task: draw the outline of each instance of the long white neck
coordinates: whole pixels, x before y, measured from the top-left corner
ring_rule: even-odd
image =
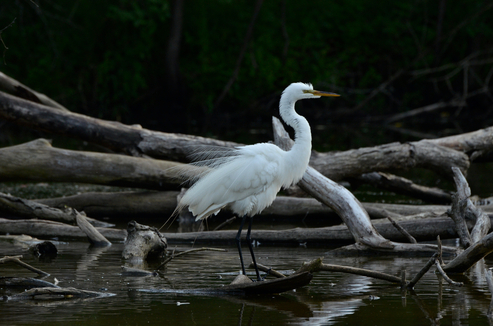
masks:
[[[300,180],[306,169],[311,153],[311,130],[308,121],[302,116],[296,113],[295,108],[296,100],[283,94],[280,101],[280,114],[285,123],[293,128],[295,132],[295,143],[289,152],[290,160],[289,158],[291,171],[297,173],[295,182]]]

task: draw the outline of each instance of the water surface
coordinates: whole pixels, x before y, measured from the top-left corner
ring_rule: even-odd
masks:
[[[53,282],[56,277],[60,286],[112,293],[116,296],[88,300],[30,301],[0,301],[0,325],[143,325],[147,324],[186,325],[433,325],[484,325],[488,323],[487,313],[491,297],[483,276],[484,269],[476,268],[460,280],[467,282],[464,287],[456,288],[439,279],[432,268],[418,284],[413,292],[403,293],[396,285],[362,276],[324,272],[315,274],[311,284],[305,287],[279,295],[257,296],[216,296],[180,294],[179,289],[214,288],[229,284],[239,272],[239,262],[236,250],[228,246],[219,246],[230,250],[226,252],[203,251],[179,257],[171,261],[161,277],[130,277],[121,275],[121,266],[126,264],[121,258],[122,244],[115,244],[107,248],[90,248],[86,242],[72,242],[58,244],[59,255],[51,261],[42,261],[29,254],[23,246],[0,242],[0,255],[24,255],[24,261],[51,274],[46,280]],[[328,248],[284,247],[270,247],[260,246],[255,249],[260,263],[284,272],[288,272],[298,268],[303,262],[326,255]],[[371,269],[397,275],[404,268],[411,277],[426,263],[427,258],[359,257],[326,257],[324,262]],[[0,275],[34,277],[33,273],[13,264],[0,266]],[[150,270],[156,267],[156,263],[134,266]],[[192,248],[191,244],[175,248],[180,251]]]

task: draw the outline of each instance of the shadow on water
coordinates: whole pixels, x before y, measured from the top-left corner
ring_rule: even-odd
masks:
[[[310,285],[279,295],[257,296],[219,296],[185,293],[180,290],[191,290],[199,288],[217,288],[229,284],[239,272],[239,263],[236,251],[226,245],[227,252],[206,251],[183,256],[172,261],[161,276],[149,277],[136,277],[124,276],[121,272],[121,266],[126,264],[121,259],[122,243],[103,248],[89,248],[87,244],[74,242],[58,244],[59,255],[51,261],[41,261],[27,253],[23,247],[1,242],[0,251],[3,255],[25,255],[24,261],[52,274],[44,280],[53,282],[56,278],[61,286],[116,294],[115,296],[90,300],[58,300],[0,301],[0,325],[134,325],[163,323],[169,325],[287,325],[454,325],[458,324],[483,325],[488,322],[486,315],[490,302],[490,297],[481,266],[467,273],[464,287],[456,288],[445,283],[430,270],[416,287],[414,291],[402,292],[397,285],[357,275],[323,272],[315,275]],[[259,246],[256,250],[260,262],[284,272],[288,272],[298,268],[302,262],[324,255],[327,249],[299,247],[291,248],[267,247]],[[426,263],[427,258],[333,257],[324,259],[331,263],[371,269],[397,275],[404,269],[412,276]],[[2,276],[18,276],[33,277],[32,273],[17,266],[8,264],[2,266]],[[142,267],[151,270],[157,266],[150,263]],[[189,249],[190,246],[178,247],[178,251]]]

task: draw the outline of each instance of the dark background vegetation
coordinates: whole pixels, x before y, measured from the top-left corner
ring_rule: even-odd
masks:
[[[299,111],[308,118],[314,128],[315,142],[320,150],[345,149],[378,144],[393,140],[404,141],[463,132],[491,125],[493,118],[491,79],[493,72],[493,2],[477,0],[424,0],[380,1],[356,0],[335,1],[323,0],[174,0],[115,0],[111,1],[67,0],[12,0],[0,2],[0,25],[2,44],[1,71],[64,105],[72,111],[161,131],[197,134],[244,142],[270,139],[270,117],[277,114],[278,96],[288,84],[295,81],[312,82],[317,89],[339,92],[342,98],[301,102]],[[4,122],[1,127],[5,133],[11,128]],[[398,113],[417,114],[399,117]]]

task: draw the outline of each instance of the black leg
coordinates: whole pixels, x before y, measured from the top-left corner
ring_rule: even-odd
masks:
[[[249,222],[248,229],[246,237],[247,242],[251,255],[255,269],[257,277],[257,281],[262,281],[262,279],[260,276],[260,274],[257,266],[255,257],[254,253],[253,248],[251,237],[251,230],[253,218],[252,217],[248,217]]]
[[[246,275],[246,273],[243,260],[241,246],[241,235],[242,229],[246,220],[247,216],[246,215],[242,218],[241,222],[238,232],[235,239],[236,241],[240,259],[243,275]]]

